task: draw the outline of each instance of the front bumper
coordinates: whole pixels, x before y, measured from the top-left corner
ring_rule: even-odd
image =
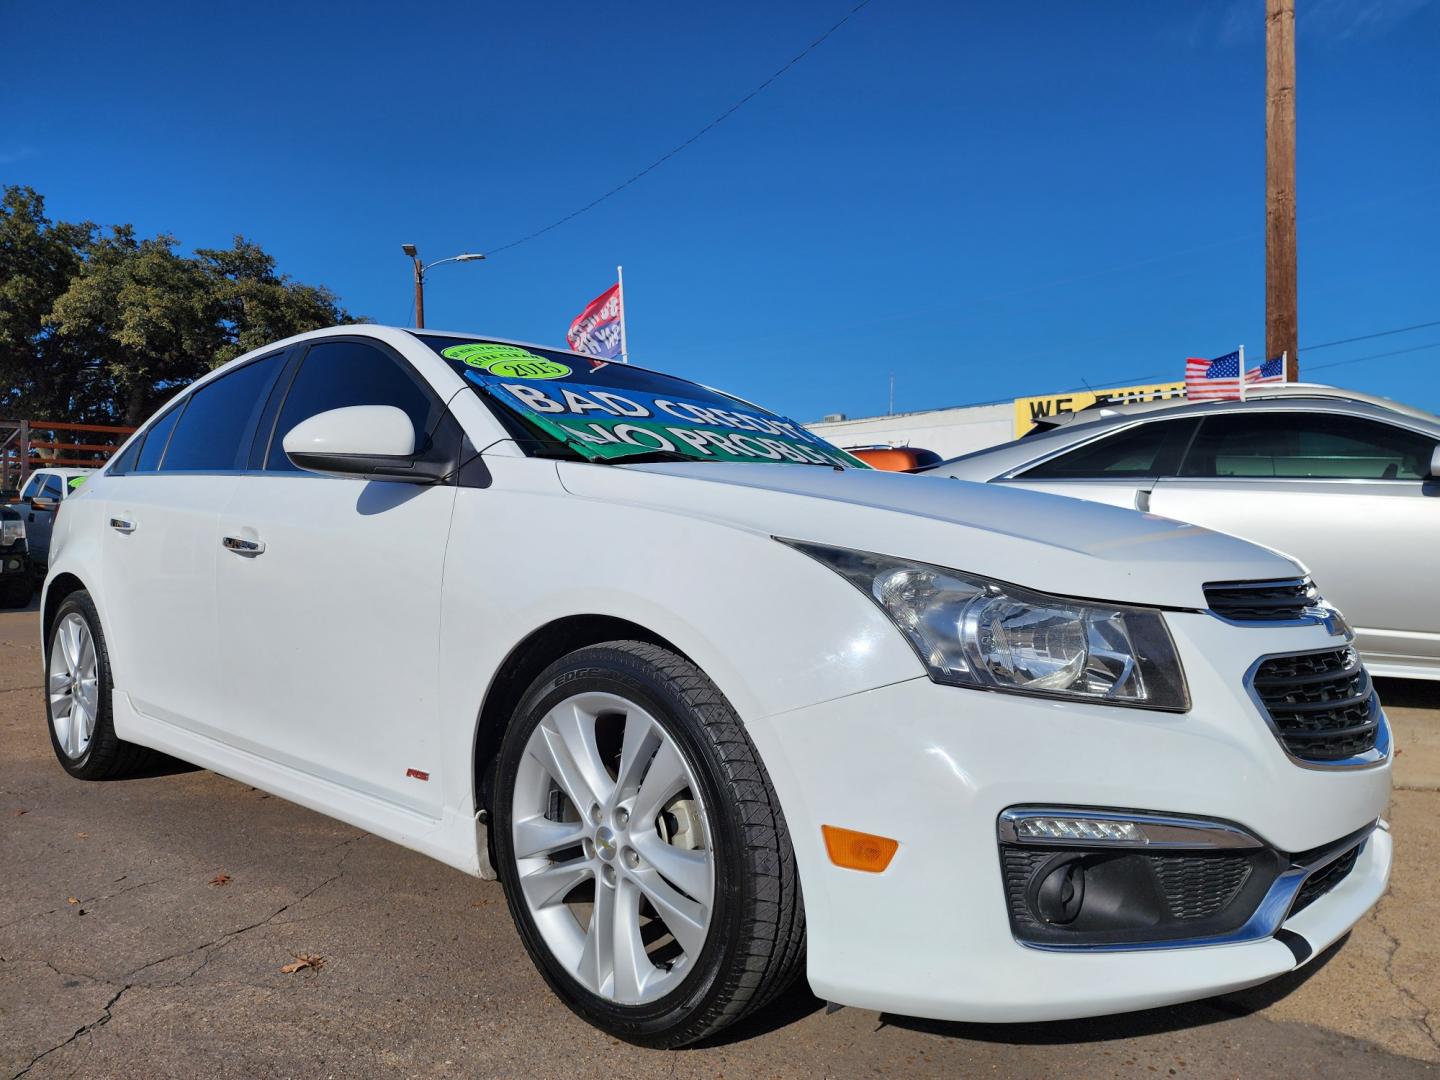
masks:
[[[33,574],[33,565],[26,546],[22,540],[8,547],[0,548],[0,576],[7,577],[24,574],[28,576]]]
[[[1391,838],[1383,826],[1371,835],[1349,875],[1334,889],[1283,923],[1304,941],[1300,949],[1273,936],[1233,944],[1112,951],[1044,951],[1017,943],[1009,923],[996,838],[996,820],[1006,808],[1029,804],[1133,809],[1232,821],[1281,851],[1313,850],[1362,829],[1383,815],[1390,792],[1390,760],[1363,769],[1301,768],[1288,758],[1244,689],[1243,675],[1260,654],[1332,647],[1338,642],[1325,627],[1239,628],[1201,614],[1166,616],[1184,661],[1194,706],[1182,715],[956,689],[920,678],[752,722],[749,729],[770,771],[790,827],[805,895],[811,987],[818,995],[840,1003],[939,1019],[995,1022],[1062,1019],[1146,1008],[1236,990],[1292,970],[1342,936],[1385,891],[1391,861]],[[824,853],[821,824],[857,829],[899,839],[900,849],[883,874],[836,868]]]

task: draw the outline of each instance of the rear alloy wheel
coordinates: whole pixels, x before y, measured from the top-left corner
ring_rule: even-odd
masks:
[[[153,762],[155,752],[116,738],[111,713],[111,682],[108,653],[98,614],[88,592],[81,590],[66,596],[49,631],[46,659],[46,705],[52,746],[61,765],[75,778],[98,780],[128,774]]]
[[[616,642],[574,652],[543,673],[524,698],[502,746],[496,795],[496,845],[510,906],[530,953],[553,988],[580,1016],[618,1036],[649,1045],[677,1047],[712,1034],[784,988],[798,971],[803,942],[803,918],[788,835],[762,766],[732,709],[699,670],[671,652],[639,642]]]

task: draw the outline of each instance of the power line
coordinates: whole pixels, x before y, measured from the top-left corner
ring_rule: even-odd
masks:
[[[1403,355],[1433,348],[1440,347],[1440,341],[1423,345],[1382,353],[1353,358],[1321,365],[1308,365],[1312,370],[1319,370],[1377,359]]]
[[[534,239],[580,216],[637,181],[694,143],[754,98],[820,45],[838,29],[869,4],[872,0],[861,0],[849,12],[752,90],[699,130],[630,177],[578,209],[542,228],[505,244],[485,249],[488,256],[507,250]]]
[[[1347,344],[1406,332],[1429,327],[1440,326],[1440,320],[1405,327],[1386,330],[1370,334],[1313,345],[1301,347],[1300,352],[1308,352],[1339,345]]]
[[[1378,359],[1409,354],[1440,346],[1440,341],[1428,344],[1376,354],[1372,354],[1319,365],[1305,365],[1306,370],[1320,370]],[[1299,352],[1303,353],[1330,346],[1368,340],[1428,327],[1440,326],[1440,321],[1433,321],[1407,327],[1388,329],[1337,341],[1311,346],[1301,346]],[[1121,385],[1144,384],[1166,379],[1168,374],[1151,374],[1110,379],[1105,381]],[[981,404],[998,404],[1013,399],[1003,398]],[[1080,388],[1070,388],[1060,393],[1080,390]]]

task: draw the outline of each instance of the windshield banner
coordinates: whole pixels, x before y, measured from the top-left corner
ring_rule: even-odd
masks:
[[[518,356],[519,348],[488,346],[488,356],[446,356],[467,362],[466,377],[504,404],[587,458],[603,460],[659,451],[671,452],[698,460],[765,461],[839,465],[850,468],[866,468],[864,464],[786,418],[740,408],[717,408],[713,397],[705,401],[647,392],[628,387],[621,391],[579,381],[570,366],[533,354]]]

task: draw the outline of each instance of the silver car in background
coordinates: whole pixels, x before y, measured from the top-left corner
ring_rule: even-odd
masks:
[[[1440,417],[1377,397],[1316,385],[1252,388],[1245,401],[1104,406],[1081,412],[1016,441],[941,463],[925,472],[977,481],[1014,485],[1137,509],[1240,536],[1288,554],[1307,566],[1326,601],[1339,609],[1355,630],[1358,647],[1374,675],[1440,679]],[[1309,582],[1276,582],[1266,601],[1277,609],[1307,607]],[[1225,583],[1215,582],[1211,607],[1223,611]],[[1241,622],[1250,612],[1237,609],[1232,616]]]

